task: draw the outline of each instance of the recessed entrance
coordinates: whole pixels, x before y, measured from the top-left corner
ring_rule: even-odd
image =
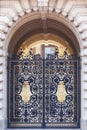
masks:
[[[8,108],[9,108],[8,116],[9,120],[8,125],[10,127],[17,128],[15,127],[36,128],[79,128],[80,126],[79,122],[79,117],[80,115],[79,110],[80,106],[78,101],[79,95],[78,86],[79,88],[79,69],[78,67],[79,61],[78,57],[74,51],[74,50],[67,41],[63,40],[55,40],[47,38],[45,39],[41,39],[31,43],[30,39],[25,41],[18,49],[16,49],[15,53],[9,60],[9,104]]]

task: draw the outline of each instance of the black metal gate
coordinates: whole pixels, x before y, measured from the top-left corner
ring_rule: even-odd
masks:
[[[9,81],[8,96],[9,101],[8,102],[8,126],[10,127],[41,128],[75,128],[80,127],[80,81],[79,64],[79,60],[72,56],[61,58],[49,56],[47,59],[42,59],[38,54],[31,59],[29,58],[24,58],[20,60],[21,59],[17,58],[9,59],[9,67],[8,65],[9,70],[8,81]]]

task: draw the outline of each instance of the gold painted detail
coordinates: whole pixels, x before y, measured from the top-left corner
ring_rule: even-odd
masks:
[[[22,87],[22,90],[20,94],[22,98],[22,100],[26,103],[29,101],[32,94],[30,90],[30,86],[28,82],[29,81],[25,81]]]
[[[26,47],[27,48],[23,48],[21,46],[17,53],[18,56],[21,56],[18,58],[23,59],[29,58],[32,59],[33,55],[33,49],[31,47],[30,49]]]
[[[65,56],[65,55],[69,56],[69,52],[68,52],[67,48],[63,47],[58,47],[60,48],[56,48],[55,51],[55,52],[59,58],[61,58]]]
[[[59,102],[62,102],[60,103],[64,102],[67,95],[65,88],[64,82],[62,81],[60,81],[58,87],[56,95]]]
[[[59,49],[59,56],[62,57],[64,56],[64,50],[65,52],[64,48],[60,48],[62,49]]]

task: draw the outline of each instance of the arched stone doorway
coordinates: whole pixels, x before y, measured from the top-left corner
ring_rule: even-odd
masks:
[[[27,1],[19,0],[5,0],[7,1],[1,0],[0,3],[1,8],[0,9],[0,128],[4,130],[5,129],[7,129],[7,122],[8,118],[7,113],[7,90],[8,92],[7,77],[8,77],[7,72],[8,67],[7,64],[7,58],[9,54],[10,58],[14,51],[17,44],[15,43],[23,42],[24,40],[24,35],[27,34],[27,30],[29,33],[31,29],[31,33],[33,34],[31,24],[27,25],[28,25],[24,31],[24,24],[34,20],[39,19],[42,21],[46,21],[48,18],[57,22],[57,23],[61,23],[65,27],[67,31],[63,35],[67,34],[69,39],[71,39],[76,47],[77,48],[78,56],[80,55],[81,59],[81,128],[82,130],[86,130],[87,128],[87,32],[87,10],[86,6],[87,4],[86,0],[77,0],[79,1],[73,0],[46,0],[46,1],[46,6],[43,2],[41,5],[39,4],[41,1],[45,1],[45,0],[25,0]],[[45,26],[44,32],[46,33],[46,28],[48,28],[46,23],[47,22],[42,22],[42,31]],[[63,33],[64,29],[65,30],[62,25],[61,29]],[[56,23],[56,29],[60,28]],[[22,33],[20,35],[19,31],[20,32]],[[19,30],[19,28],[23,28]],[[13,38],[14,36],[14,40],[12,40]],[[32,27],[35,27],[35,23],[34,26]],[[29,26],[30,25],[30,28],[28,28]],[[9,50],[12,49],[12,51]]]
[[[38,36],[37,39],[41,39],[46,41],[49,40],[53,40],[58,42],[62,41],[61,42],[62,45],[64,40],[66,42],[70,45],[68,45],[68,49],[70,48],[73,53],[77,58],[71,60],[75,60],[78,61],[77,59],[79,56],[79,45],[77,44],[78,42],[75,36],[71,30],[61,23],[60,22],[47,18],[49,19],[44,20],[38,19],[27,23],[22,26],[14,35],[10,42],[8,50],[9,54],[9,58],[13,58],[12,57],[18,50],[23,42],[28,38],[34,39],[33,40],[33,41],[37,41],[37,40],[30,37],[36,34],[39,34],[39,38]],[[79,112],[80,106],[78,102],[76,102],[73,113],[76,112],[78,113],[76,115],[79,117],[74,118],[73,117],[74,124],[69,122],[65,125],[63,125],[63,123],[61,127],[61,121],[58,126],[57,124],[56,126],[51,120],[51,124],[54,124],[53,126],[50,126],[48,122],[48,127],[58,128],[60,127],[65,128],[69,127],[72,128],[72,127],[76,128],[80,127],[79,122],[80,124],[80,110]],[[78,89],[80,90],[80,85],[77,78],[78,74],[75,74],[73,80],[75,78],[76,80],[73,87],[75,88],[75,84],[76,86],[76,91],[73,91],[75,97],[73,97],[75,101],[75,98],[79,97],[80,100],[80,92],[79,93]],[[78,67],[79,69],[78,63],[72,62],[74,63],[76,64],[73,64],[73,71],[78,73]],[[46,120],[43,120],[40,125],[40,127],[44,127],[47,125],[43,123]],[[16,124],[12,126],[15,127],[18,125]],[[31,27],[30,28],[28,31],[27,27]],[[57,87],[59,85],[60,83],[57,83]],[[26,127],[26,123],[25,122],[24,127]],[[64,86],[65,84],[63,83],[62,85]],[[17,126],[20,127],[22,127],[22,123],[21,126]],[[32,40],[28,39],[31,41],[32,43]],[[63,60],[65,59],[61,59],[59,60]],[[61,77],[61,81],[62,83],[62,79]],[[45,112],[43,115],[46,114]],[[70,66],[69,64],[70,68],[72,65]],[[41,74],[44,75],[44,73]],[[44,115],[43,118],[45,118]],[[9,117],[8,117],[9,119],[11,118]],[[36,125],[35,129],[37,127]],[[13,43],[12,45],[10,44]],[[74,68],[76,67],[77,69]],[[57,89],[56,92],[57,94]],[[65,92],[67,95],[66,91]],[[29,127],[28,124],[27,126]],[[18,39],[17,37],[18,35]],[[16,37],[16,41],[15,39]],[[52,58],[51,60],[53,60]],[[49,62],[48,64],[50,64]],[[58,123],[57,121],[56,123]],[[43,65],[43,62],[42,63]],[[58,64],[57,65],[58,67]],[[55,78],[55,75],[54,76]],[[79,80],[80,82],[80,79]],[[44,83],[44,80],[43,81]],[[23,87],[23,84],[22,85]],[[66,99],[66,96],[65,97]],[[75,114],[74,116],[75,117]],[[41,125],[42,124],[44,125]]]

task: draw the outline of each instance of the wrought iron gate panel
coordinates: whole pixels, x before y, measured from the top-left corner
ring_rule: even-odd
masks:
[[[59,60],[45,60],[45,126],[50,128],[67,127],[78,127],[79,121],[78,101],[77,100],[78,94],[77,92],[78,80],[77,76],[78,76],[77,72],[78,74],[77,68],[78,70],[78,62],[79,61],[75,60],[66,59],[68,60],[61,59],[57,59]]]
[[[9,97],[9,126],[12,127],[42,127],[43,119],[43,84],[43,60],[38,59],[40,60],[28,60],[12,61],[14,60],[9,61],[9,80],[10,78],[9,87],[10,85],[9,92],[10,96]]]
[[[72,57],[73,56],[60,59],[57,57],[58,58],[53,57],[46,59],[40,59],[42,58],[37,56],[32,59],[27,58],[20,60],[18,58],[13,60],[13,59],[9,60],[9,94],[8,92],[9,100],[8,108],[9,114],[8,112],[9,123],[8,121],[9,127],[18,127],[39,128],[68,128],[66,127],[72,128],[79,127],[79,115],[80,115],[79,111],[80,105],[78,101],[79,96],[78,87],[79,87],[78,82],[79,84],[78,77],[78,60]]]

